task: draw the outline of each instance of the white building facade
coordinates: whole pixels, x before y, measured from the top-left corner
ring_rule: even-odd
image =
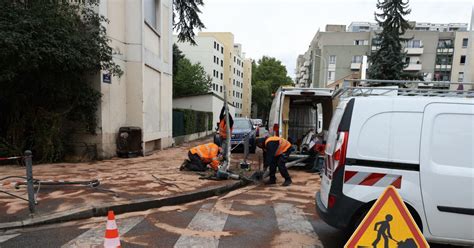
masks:
[[[120,127],[133,126],[141,128],[142,132],[142,147],[144,155],[156,149],[160,149],[171,146],[173,142],[172,133],[172,0],[136,0],[132,1],[100,0],[98,12],[110,20],[104,24],[107,30],[107,35],[110,39],[110,45],[113,49],[113,56],[114,60],[124,72],[123,76],[109,78],[107,72],[101,72],[94,82],[94,87],[101,92],[102,97],[98,113],[98,123],[97,136],[79,135],[75,142],[95,145],[98,158],[107,158],[115,156],[117,135]]]
[[[194,46],[187,42],[178,42],[177,36],[174,36],[174,42],[187,58],[193,63],[200,63],[204,70],[212,79],[212,84],[209,91],[223,98],[225,93],[224,90],[224,84],[227,90],[227,101],[235,107],[235,117],[241,117],[245,115],[244,106],[251,106],[251,102],[243,102],[246,101],[251,101],[251,97],[244,97],[244,62],[246,61],[242,50],[242,45],[234,42],[234,37],[232,33],[224,32],[201,32],[195,38],[196,45]],[[251,75],[249,75],[248,84],[251,84]],[[247,71],[251,74],[251,69]]]

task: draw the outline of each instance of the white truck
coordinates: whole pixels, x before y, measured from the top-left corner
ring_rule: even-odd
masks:
[[[346,89],[335,111],[330,124],[325,153],[325,164],[321,177],[321,189],[316,195],[316,209],[323,220],[332,226],[350,231],[354,230],[386,187],[390,185],[396,187],[426,239],[433,242],[474,245],[474,91],[465,91],[401,89],[387,89],[386,92],[397,93],[375,96],[370,94],[371,89],[358,88]]]
[[[291,141],[296,150],[290,157],[290,159],[307,157],[303,164],[307,164],[312,165],[314,160],[315,152],[310,150],[312,148],[310,144],[312,135],[321,134],[328,130],[333,111],[333,90],[321,88],[308,88],[280,87],[274,96],[269,116],[268,125],[268,131],[270,136],[279,136]]]

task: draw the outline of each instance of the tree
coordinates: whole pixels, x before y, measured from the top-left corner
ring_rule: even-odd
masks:
[[[68,1],[30,0],[11,0],[0,3],[0,136],[0,155],[16,155],[27,149],[33,150],[36,160],[48,162],[61,160],[66,151],[66,145],[75,128],[84,129],[90,133],[95,133],[97,124],[96,115],[101,94],[88,83],[101,70],[107,70],[114,75],[122,75],[121,69],[112,61],[112,49],[108,44],[105,28],[100,23],[108,21],[94,11],[98,3],[91,0],[84,4],[73,4]]]
[[[212,80],[210,76],[206,74],[205,70],[199,63],[195,64],[191,63],[191,61],[184,56],[175,43],[173,49],[173,58],[175,59],[173,62],[173,68],[175,68],[173,72],[173,97],[178,97],[194,95],[201,94],[209,92],[209,90],[212,84]]]
[[[173,0],[173,24],[175,30],[178,34],[178,42],[189,42],[193,45],[197,45],[194,39],[195,34],[194,31],[196,29],[200,30],[206,26],[200,21],[199,15],[201,12],[199,6],[203,6],[204,4],[202,0]]]
[[[173,44],[173,69],[173,74],[179,73],[178,72],[178,65],[180,60],[185,58],[184,54],[182,52],[176,44]]]
[[[252,65],[252,102],[257,105],[258,112],[257,115],[263,119],[267,119],[271,107],[272,99],[272,93],[275,93],[280,86],[287,85],[293,85],[293,82],[291,78],[287,76],[287,71],[285,66],[280,61],[276,59],[271,57],[263,56],[257,63],[253,62]]]
[[[382,2],[378,0],[377,8],[383,12],[379,13],[375,13],[375,19],[379,25],[383,30],[378,35],[376,41],[380,47],[376,52],[369,56],[369,60],[371,64],[368,71],[368,76],[370,79],[395,80],[399,80],[407,76],[402,70],[407,66],[404,60],[406,55],[402,50],[402,43],[408,40],[401,37],[411,25],[403,18],[411,12],[408,5],[408,0],[383,0]]]

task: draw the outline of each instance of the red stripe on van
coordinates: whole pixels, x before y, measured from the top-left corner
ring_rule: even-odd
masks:
[[[357,171],[345,171],[344,180],[344,182],[346,182],[352,178],[352,177],[358,173]]]
[[[359,184],[360,185],[371,186],[378,182],[379,180],[383,178],[386,174],[376,173],[372,173]]]
[[[399,176],[391,185],[395,187],[396,188],[400,189],[401,187],[402,176]]]

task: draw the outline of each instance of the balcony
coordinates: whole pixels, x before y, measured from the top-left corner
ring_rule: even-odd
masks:
[[[351,70],[360,70],[361,67],[361,63],[359,62],[360,63],[356,63],[352,62],[351,65]]]
[[[411,63],[405,68],[403,69],[406,71],[418,71],[422,70],[422,64],[420,63]]]
[[[405,48],[405,52],[409,55],[419,55],[423,54],[424,48],[422,47],[418,47],[420,48]]]
[[[435,70],[438,71],[450,71],[451,69],[451,65],[444,65],[436,64],[435,66]]]
[[[437,48],[437,54],[453,54],[454,52],[454,48]]]

